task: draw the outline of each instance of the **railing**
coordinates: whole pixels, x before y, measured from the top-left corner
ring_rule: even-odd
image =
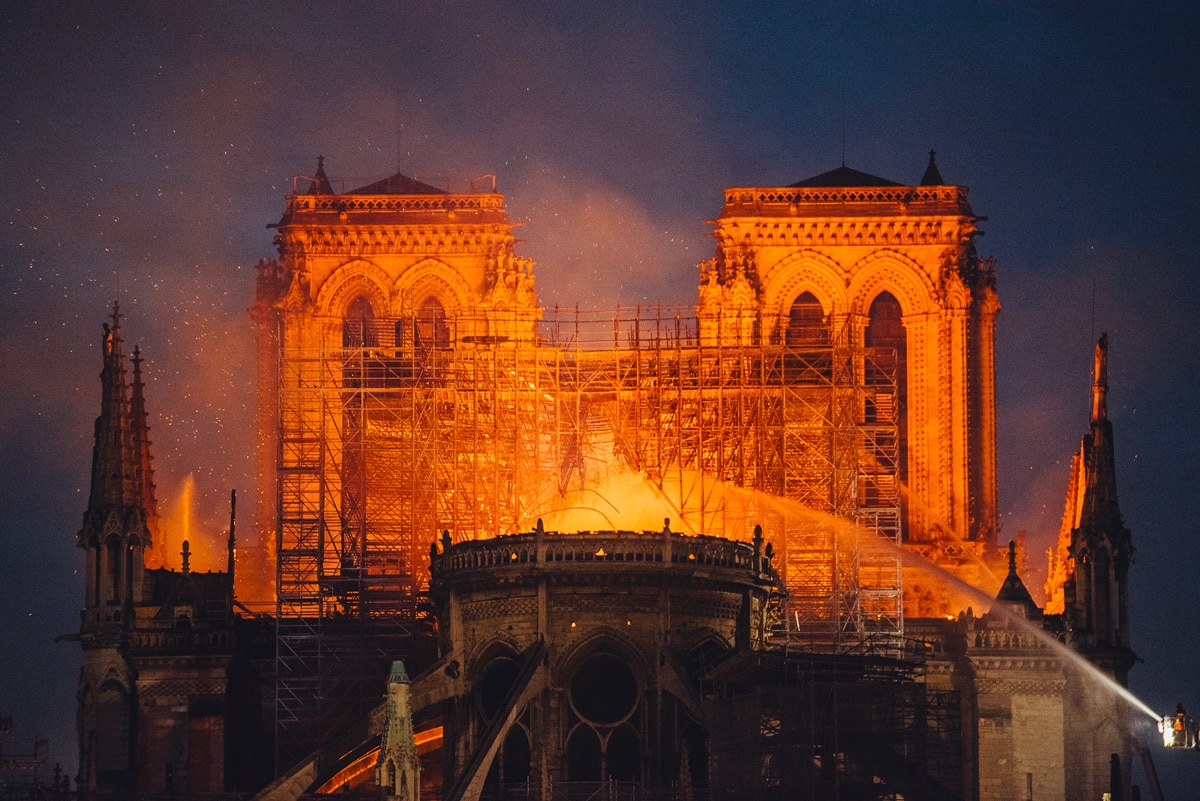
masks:
[[[568,534],[549,532],[512,535],[491,539],[457,543],[431,560],[431,572],[436,575],[451,571],[471,570],[533,564],[540,564],[546,567],[563,563],[609,563],[662,565],[670,563],[753,571],[767,567],[755,561],[757,556],[751,544],[717,537],[684,535],[669,532],[585,531]]]
[[[130,645],[135,648],[196,648],[231,647],[229,631],[223,628],[210,630],[202,627],[174,626],[148,629],[144,628],[135,629],[130,636]]]
[[[967,201],[966,188],[956,186],[925,186],[909,187],[900,186],[896,187],[844,187],[732,188],[725,190],[724,197],[725,207],[742,206],[826,204],[912,204],[916,203],[965,205]]]
[[[359,212],[385,212],[418,213],[437,211],[461,211],[504,212],[504,200],[501,194],[397,195],[310,195],[297,194],[287,197],[286,214],[322,212],[346,213]]]

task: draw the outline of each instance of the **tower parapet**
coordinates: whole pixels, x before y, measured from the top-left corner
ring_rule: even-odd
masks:
[[[321,163],[307,191],[288,195],[283,216],[275,226],[282,274],[265,286],[260,278],[260,302],[332,322],[368,315],[372,321],[412,320],[409,333],[396,328],[391,335],[399,347],[408,334],[419,338],[423,327],[449,326],[444,344],[470,342],[485,336],[490,341],[529,341],[540,312],[536,305],[532,260],[514,254],[514,227],[491,177],[489,191],[482,191],[475,181],[463,192],[450,192],[399,173],[341,194],[335,193]]]

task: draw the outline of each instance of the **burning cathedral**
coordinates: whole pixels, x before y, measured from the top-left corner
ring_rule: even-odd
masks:
[[[769,798],[1098,799],[1106,790],[1130,795],[1130,710],[1116,694],[1094,691],[1094,675],[1123,687],[1130,666],[1127,573],[1133,549],[1117,505],[1111,428],[1106,411],[1107,342],[1098,343],[1091,419],[1072,467],[1060,540],[1040,605],[1018,575],[1018,549],[998,547],[993,347],[997,299],[994,263],[975,252],[979,224],[964,187],[944,182],[932,155],[919,183],[901,184],[844,167],[786,186],[727,188],[713,228],[716,254],[699,265],[696,306],[553,311],[538,305],[533,262],[516,254],[514,228],[492,177],[451,188],[396,175],[358,188],[336,187],[323,168],[297,181],[274,228],[277,257],[260,262],[252,314],[258,331],[258,532],[235,566],[232,516],[227,573],[196,575],[152,567],[157,519],[139,360],[128,386],[117,312],[104,334],[104,392],[89,505],[78,541],[88,560],[80,702],[80,789],[99,799],[135,792],[200,798],[230,790],[281,800],[331,795],[403,799],[558,798],[748,799]],[[273,615],[248,617],[236,600],[253,581],[270,586]]]

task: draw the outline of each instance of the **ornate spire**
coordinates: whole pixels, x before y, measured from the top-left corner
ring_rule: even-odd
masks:
[[[1094,360],[1094,381],[1092,397],[1092,410],[1091,419],[1093,423],[1107,419],[1106,395],[1108,387],[1107,380],[1107,334],[1103,332],[1096,346]]]
[[[116,605],[141,600],[144,550],[151,540],[142,485],[146,478],[142,456],[142,441],[149,448],[142,419],[141,442],[135,438],[136,423],[131,408],[123,352],[119,306],[114,302],[111,323],[103,325],[102,350],[103,359],[101,411],[95,423],[95,438],[89,502],[76,543],[88,551],[87,594],[89,606]],[[140,369],[135,361],[136,381],[140,384]],[[131,559],[119,558],[120,553],[131,553]]]
[[[92,476],[85,529],[89,521],[100,527],[103,523],[97,516],[104,517],[111,509],[132,505],[137,497],[134,491],[136,461],[133,457],[129,413],[129,405],[118,304],[114,302],[111,323],[103,326],[102,348],[103,352],[101,413],[96,421]]]
[[[135,480],[147,527],[150,533],[150,546],[154,547],[156,555],[160,556],[159,518],[149,435],[148,417],[145,404],[141,365],[143,361],[139,347],[135,346],[132,359],[133,373],[129,411],[133,456],[136,462]]]
[[[385,697],[385,718],[376,770],[376,781],[386,799],[404,799],[408,801],[419,801],[420,767],[414,738],[409,693],[409,680],[403,662],[393,660]]]
[[[1087,472],[1083,505],[1083,514],[1080,524],[1110,528],[1122,528],[1120,513],[1117,502],[1114,447],[1112,425],[1107,416],[1107,337],[1106,333],[1099,338],[1094,355],[1094,382],[1092,392],[1092,407],[1090,431],[1084,442],[1084,467]]]
[[[1089,433],[1082,438],[1080,451],[1075,463],[1079,470],[1076,495],[1078,507],[1073,511],[1068,507],[1067,521],[1075,520],[1069,534],[1069,555],[1073,562],[1065,592],[1070,623],[1078,647],[1093,652],[1122,652],[1129,658],[1127,571],[1134,555],[1130,532],[1125,528],[1118,502],[1113,427],[1107,416],[1107,336],[1102,334],[1095,349],[1094,378]]]

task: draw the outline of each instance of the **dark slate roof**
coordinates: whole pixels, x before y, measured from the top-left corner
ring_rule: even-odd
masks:
[[[929,152],[929,163],[920,182],[920,186],[935,186],[946,185],[935,162],[935,151],[931,149]]]
[[[903,184],[867,174],[842,165],[835,169],[790,185],[790,188],[832,187],[869,187],[902,186]]]
[[[229,574],[225,572],[187,573],[164,569],[152,569],[145,572],[148,585],[148,599],[151,604],[160,607],[158,617],[170,616],[174,604],[191,604],[195,606],[194,615],[197,620],[212,616],[216,610],[222,610],[215,618],[223,620],[227,601],[230,596]]]
[[[423,195],[436,194],[441,195],[448,194],[447,191],[422,182],[398,172],[392,176],[346,193],[352,195]]]

